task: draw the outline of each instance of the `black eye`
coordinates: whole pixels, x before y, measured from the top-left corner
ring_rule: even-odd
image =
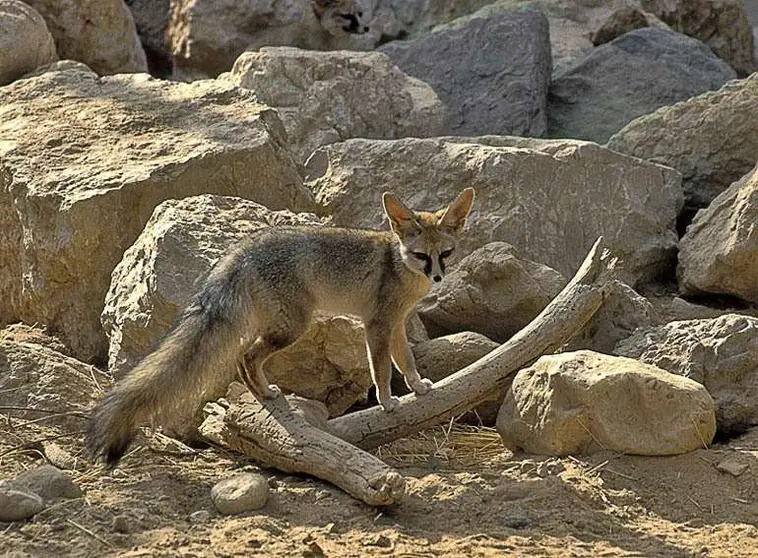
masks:
[[[358,17],[362,17],[363,16],[363,12],[361,11],[360,11],[356,12],[356,13]]]
[[[417,258],[423,261],[425,261],[429,259],[429,257],[426,253],[418,252],[412,252],[412,255]]]
[[[444,258],[448,258],[453,252],[455,250],[451,249],[448,249],[450,250],[446,250],[440,253],[440,257]]]

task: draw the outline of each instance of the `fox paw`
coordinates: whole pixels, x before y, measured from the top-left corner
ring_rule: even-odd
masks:
[[[418,395],[424,395],[428,393],[432,389],[433,383],[430,379],[422,378],[416,383],[412,389]]]
[[[380,403],[383,408],[386,412],[393,412],[399,403],[399,399],[395,397],[390,397],[384,401]]]

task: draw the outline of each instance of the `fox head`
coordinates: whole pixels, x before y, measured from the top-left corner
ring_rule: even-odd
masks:
[[[344,36],[346,34],[364,34],[370,30],[369,23],[373,17],[374,0],[311,0],[311,6],[316,17],[320,24],[327,32],[336,37]]]
[[[424,275],[434,282],[439,282],[443,279],[447,265],[454,256],[460,234],[463,229],[474,199],[474,188],[466,188],[458,196],[455,201],[446,208],[435,212],[417,211],[410,210],[395,196],[387,191],[383,195],[383,206],[393,231],[400,241],[400,250],[405,265],[414,272]]]

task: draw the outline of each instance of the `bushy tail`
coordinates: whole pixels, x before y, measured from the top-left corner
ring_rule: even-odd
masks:
[[[186,310],[174,328],[163,340],[155,351],[148,355],[102,397],[94,409],[86,431],[86,441],[91,457],[104,459],[109,468],[115,466],[126,451],[134,437],[138,426],[147,422],[161,424],[168,420],[191,415],[197,408],[205,395],[232,381],[235,370],[235,363],[241,351],[241,339],[249,335],[251,312],[249,300],[231,280],[217,281],[211,276],[191,305]]]

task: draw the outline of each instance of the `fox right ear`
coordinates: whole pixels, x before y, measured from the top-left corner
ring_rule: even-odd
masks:
[[[393,194],[389,192],[384,192],[382,199],[384,210],[388,218],[393,231],[399,234],[405,234],[411,230],[418,229],[418,225],[414,213],[409,209]]]

